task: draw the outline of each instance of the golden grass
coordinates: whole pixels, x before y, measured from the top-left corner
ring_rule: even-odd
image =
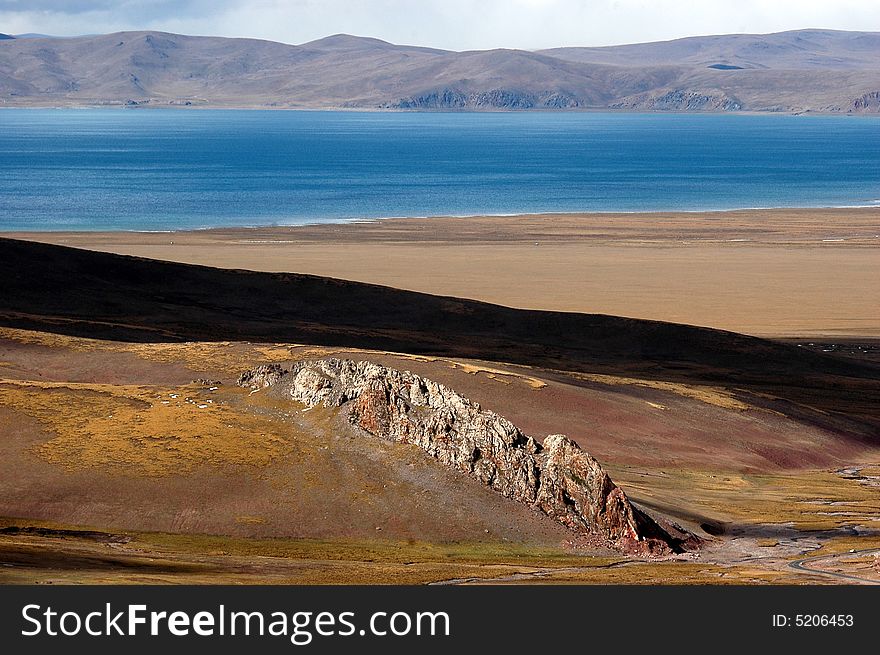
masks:
[[[480,365],[476,365],[455,361],[448,361],[452,368],[461,370],[466,373],[473,375],[480,373],[484,373],[491,379],[508,384],[508,379],[522,381],[534,389],[541,389],[547,386],[545,382],[537,378],[521,374]]]
[[[512,584],[552,583],[603,584],[739,584],[804,581],[804,576],[787,570],[776,571],[750,566],[724,566],[696,561],[647,562],[619,557],[585,556],[561,550],[500,543],[441,543],[352,540],[252,539],[217,536],[158,533],[130,533],[131,541],[125,544],[109,544],[73,538],[45,538],[28,535],[0,536],[0,554],[17,565],[0,571],[0,583],[16,584],[40,582],[133,584],[170,583],[197,584],[424,584],[448,581],[489,582]],[[31,525],[70,530],[71,526],[4,518],[1,525]],[[55,563],[59,557],[76,559],[77,569],[67,571],[45,563],[47,553]]]
[[[66,348],[75,350],[88,351],[99,348],[106,343],[95,339],[79,338],[44,332],[0,327],[0,338],[11,340],[24,345],[37,345],[55,348]]]
[[[684,585],[789,584],[799,581],[794,573],[751,566],[724,566],[707,563],[680,561],[665,561],[663,562],[635,562],[624,565],[604,568],[596,567],[586,567],[575,570],[562,570],[540,577],[539,582],[557,584],[661,585],[678,584]]]
[[[844,478],[831,471],[808,471],[760,474],[672,469],[657,470],[640,467],[620,467],[608,465],[609,472],[634,500],[672,510],[683,508],[706,519],[748,525],[785,524],[800,530],[830,530],[853,524],[880,528],[880,524],[872,519],[880,518],[880,496],[875,489]]]
[[[243,525],[261,525],[267,522],[264,517],[258,516],[244,515],[246,516],[239,516],[235,517],[235,523]]]
[[[49,348],[65,349],[80,352],[111,352],[128,353],[145,360],[160,363],[183,364],[195,371],[210,370],[229,372],[241,371],[262,363],[323,357],[332,351],[317,347],[299,344],[254,344],[221,342],[150,343],[146,344],[106,341],[42,332],[0,327],[0,338],[11,340],[24,345],[37,345]]]
[[[237,411],[222,395],[209,393],[195,386],[168,388],[146,386],[58,383],[35,381],[0,380],[0,403],[36,419],[57,436],[35,448],[38,455],[48,461],[69,470],[98,467],[116,474],[158,476],[185,473],[201,465],[221,465],[230,464],[264,467],[290,450],[289,440],[279,434],[277,424],[253,414]]]
[[[131,541],[125,544],[107,544],[68,536],[60,538],[25,535],[0,535],[0,559],[18,562],[13,568],[0,569],[0,583],[173,583],[206,584],[242,583],[351,584],[421,584],[461,578],[492,578],[542,570],[548,567],[606,567],[622,560],[616,557],[586,557],[556,549],[536,548],[513,544],[459,543],[436,544],[424,542],[286,539],[252,539],[218,536],[159,533],[128,533]],[[57,529],[85,529],[50,522],[1,519],[0,525],[36,526]],[[75,560],[77,569],[65,572],[57,567],[58,558]]]
[[[428,363],[433,362],[438,360],[437,357],[421,355],[416,355],[404,353],[396,353],[394,354],[402,359],[405,359],[424,363]]]
[[[880,549],[880,534],[863,534],[858,536],[854,535],[838,536],[823,542],[820,547],[809,554],[811,556],[822,556],[849,553],[850,550]]]
[[[310,583],[417,584],[454,579],[486,579],[506,582],[696,584],[801,582],[816,579],[796,572],[752,565],[725,566],[708,562],[635,562],[616,557],[586,557],[564,551],[498,543],[439,543],[335,540],[245,539],[217,536],[143,533],[126,546],[112,548],[119,562],[62,573],[57,570],[0,570],[0,582],[67,582]],[[280,458],[296,458],[309,485],[315,483],[326,454],[296,432],[293,425],[278,420],[274,399],[225,386],[213,393],[198,385],[117,385],[0,379],[0,404],[40,421],[54,436],[34,449],[41,458],[70,470],[97,469],[113,474],[155,477],[187,473],[199,466],[242,465],[263,468]],[[674,513],[686,510],[683,520],[711,520],[747,526],[788,526],[802,530],[829,530],[853,524],[880,528],[880,500],[876,489],[825,470],[759,475],[713,471],[608,466],[610,474],[635,500]],[[265,362],[320,358],[340,351],[296,344],[203,343],[127,344],[0,328],[0,337],[23,343],[88,352],[124,352],[149,361],[185,365],[195,371],[237,371]],[[606,375],[566,374],[596,384],[642,386],[735,411],[751,408],[727,389]],[[37,561],[42,547],[71,555],[107,555],[108,545],[2,536],[0,549],[32,550]],[[503,384],[524,383],[537,390],[547,385],[536,377],[471,363],[379,352],[417,361],[437,361],[471,375],[481,375]],[[880,546],[880,537],[832,537],[816,555]],[[333,414],[318,409],[308,415],[317,430],[330,431]],[[382,490],[365,485],[352,494],[352,503],[362,502]],[[239,525],[261,525],[265,518],[246,514],[233,518]],[[772,553],[776,538],[756,538],[756,545]],[[861,474],[879,475],[880,465],[870,465]],[[142,566],[145,559],[163,564],[164,570]],[[659,411],[667,408],[661,403],[644,401]]]
[[[753,407],[752,406],[736,398],[732,392],[720,387],[686,384],[602,374],[585,374],[565,371],[564,374],[580,380],[611,386],[638,386],[663,391],[726,409],[745,411]]]
[[[208,368],[228,374],[243,371],[264,363],[325,357],[331,350],[296,344],[235,344],[228,342],[192,342],[168,344],[127,344],[111,342],[107,345],[113,350],[130,353],[146,360],[162,363],[182,363],[192,370],[204,370]]]
[[[554,552],[543,553],[525,548],[498,549],[481,544],[428,545],[395,542],[267,541],[180,535],[141,534],[125,545],[26,536],[0,537],[0,556],[23,563],[0,572],[0,582],[10,584],[51,583],[169,584],[425,584],[441,582],[527,584],[755,584],[804,582],[813,579],[787,569],[775,570],[743,565],[727,566],[691,561],[646,562],[619,558],[581,556]],[[77,567],[68,571],[43,563],[48,553],[56,563],[58,558],[78,558]]]

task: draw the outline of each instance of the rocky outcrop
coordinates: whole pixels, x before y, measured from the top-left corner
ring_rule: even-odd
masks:
[[[239,386],[255,389],[259,389],[275,385],[287,372],[279,364],[269,364],[257,367],[240,375],[237,382]]]
[[[298,363],[288,370],[278,365],[260,366],[241,375],[238,384],[254,389],[272,388],[274,392],[309,406],[345,407],[350,422],[372,435],[417,446],[445,465],[469,475],[508,498],[531,505],[575,531],[600,535],[625,552],[642,555],[664,555],[678,550],[680,541],[632,504],[595,459],[564,435],[549,435],[542,445],[521,431],[507,419],[472,402],[447,387],[404,370],[400,371],[364,361],[329,359]]]
[[[447,88],[427,91],[421,94],[402,98],[386,107],[398,109],[494,109],[519,110],[539,108],[554,109],[576,108],[580,105],[578,99],[569,94],[557,91],[547,91],[539,93],[531,93],[506,89],[493,89],[469,93],[454,89]]]
[[[880,91],[872,91],[874,92],[867,93],[853,100],[849,110],[852,112],[863,112],[867,113],[872,112],[880,112]]]
[[[684,89],[676,89],[663,93],[655,92],[631,96],[610,104],[609,108],[633,110],[668,111],[739,111],[743,109],[743,104],[738,100],[722,92],[707,91],[703,92]]]
[[[389,108],[404,109],[462,109],[466,107],[468,100],[468,96],[462,92],[450,89],[430,91],[422,94],[402,98],[388,106]]]

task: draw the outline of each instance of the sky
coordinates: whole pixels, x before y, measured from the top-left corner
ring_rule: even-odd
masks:
[[[35,32],[63,36],[149,29],[187,34],[261,38],[296,44],[338,33],[377,37],[391,42],[456,50],[483,49],[500,47],[536,49],[560,46],[594,46],[662,40],[695,35],[735,33],[763,33],[812,27],[855,30],[880,31],[880,0],[115,0],[0,0],[0,32],[11,34]]]

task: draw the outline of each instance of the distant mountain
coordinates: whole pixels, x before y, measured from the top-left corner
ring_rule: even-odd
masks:
[[[596,48],[561,48],[535,52],[505,49],[459,52],[392,44],[376,39],[337,35],[296,46],[260,40],[186,36],[155,32],[131,32],[61,39],[35,38],[4,40],[0,46],[0,106],[117,105],[318,108],[368,108],[445,110],[606,109],[694,111],[762,111],[846,113],[880,113],[880,33],[806,30],[774,34],[695,37],[664,42]]]
[[[560,48],[541,51],[545,54],[576,62],[629,66],[639,62],[680,66],[711,67],[722,69],[832,70],[849,70],[880,69],[880,33],[852,32],[825,30],[800,30],[764,35],[741,34],[685,38],[661,42],[594,48]]]
[[[14,37],[6,34],[0,33],[0,40],[10,40],[16,38]]]

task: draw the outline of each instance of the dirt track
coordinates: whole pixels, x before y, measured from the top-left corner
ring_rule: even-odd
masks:
[[[880,585],[880,574],[875,571],[873,577],[868,577],[837,572],[811,567],[810,564],[831,564],[861,555],[872,555],[880,552],[878,548],[853,550],[849,552],[830,555],[821,555],[804,558],[790,563],[790,567],[797,570],[830,577],[848,583],[856,582],[864,584]]]

